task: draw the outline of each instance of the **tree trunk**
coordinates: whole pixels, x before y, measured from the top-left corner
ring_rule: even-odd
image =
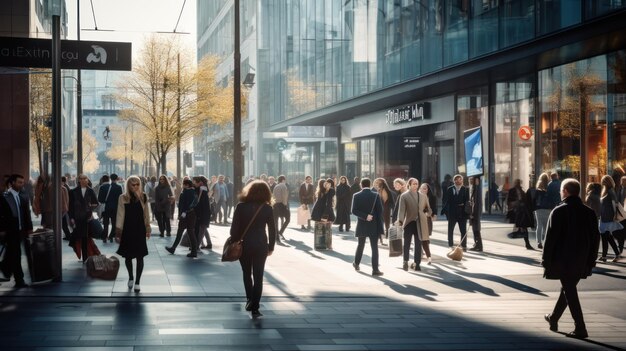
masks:
[[[161,174],[166,175],[167,167],[167,153],[163,152],[160,157],[161,173]]]

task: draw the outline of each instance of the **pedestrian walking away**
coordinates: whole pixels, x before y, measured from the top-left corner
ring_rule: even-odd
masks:
[[[191,251],[187,256],[192,258],[197,256],[197,251],[198,247],[197,238],[195,233],[196,217],[196,212],[195,208],[198,203],[198,197],[193,186],[193,182],[189,179],[185,179],[183,182],[183,189],[179,198],[178,230],[177,231],[175,241],[171,247],[166,247],[166,249],[170,254],[174,254],[176,249],[182,238],[183,232],[186,230],[190,245]]]
[[[344,225],[346,232],[349,232],[351,227],[351,220],[350,216],[351,212],[352,194],[350,186],[347,181],[347,177],[341,176],[336,192],[336,212],[337,210],[336,219],[334,223],[335,224],[339,225],[338,231],[343,233]]]
[[[582,310],[577,292],[577,285],[580,279],[585,279],[592,274],[598,249],[599,239],[597,220],[594,211],[584,205],[580,197],[580,184],[576,179],[569,178],[562,181],[560,191],[563,202],[551,212],[546,232],[546,236],[542,259],[542,265],[544,269],[544,279],[560,279],[561,287],[560,294],[552,313],[544,316],[552,331],[558,331],[558,322],[567,307],[569,307],[576,329],[567,335],[577,338],[584,338],[588,337]]]
[[[463,177],[458,174],[453,177],[454,184],[445,189],[444,196],[445,201],[442,206],[442,214],[446,215],[448,222],[448,245],[451,249],[454,245],[453,237],[454,229],[457,224],[461,233],[461,245],[464,251],[467,251],[466,239],[466,229],[468,213],[466,213],[466,206],[469,210],[469,194],[467,189],[463,184]]]
[[[289,193],[286,184],[286,178],[283,174],[278,177],[278,184],[274,187],[273,192],[274,203],[273,206],[273,213],[276,224],[276,228],[279,228],[278,233],[282,240],[286,240],[284,236],[284,232],[290,222],[290,213],[288,201],[289,197]],[[282,225],[279,226],[279,220],[282,220]]]
[[[609,243],[615,255],[613,262],[618,262],[620,258],[620,251],[614,237],[614,232],[618,232],[624,228],[616,218],[617,206],[617,196],[614,189],[615,187],[614,181],[610,175],[604,175],[601,180],[602,189],[601,198],[601,215],[599,227],[602,243],[602,254],[599,260],[603,262],[607,262],[607,253]]]
[[[144,258],[148,253],[146,240],[150,238],[151,232],[149,203],[146,195],[142,192],[140,179],[136,176],[131,176],[127,178],[126,187],[126,192],[120,196],[118,203],[116,226],[116,242],[120,243],[117,254],[125,258],[125,263],[128,273],[129,278],[128,283],[128,289],[134,289],[135,292],[140,292],[140,282],[144,266]],[[136,259],[136,273],[133,272],[133,259]]]
[[[104,230],[103,233],[103,242],[106,243],[108,238],[112,244],[115,233],[117,212],[117,208],[120,195],[123,193],[122,188],[117,182],[118,178],[117,174],[114,173],[110,175],[110,183],[102,185],[99,189],[98,196],[98,202],[99,202],[104,204],[104,210],[102,214]],[[111,225],[110,232],[109,231],[109,224]]]
[[[530,199],[530,203],[534,210],[534,214],[536,229],[536,240],[538,248],[543,248],[543,241],[545,237],[545,230],[547,225],[548,217],[552,208],[552,203],[548,196],[547,192],[549,181],[549,177],[547,173],[542,173],[539,177],[534,190]]]
[[[260,302],[262,295],[265,262],[268,256],[271,256],[274,250],[276,237],[277,235],[272,207],[270,205],[272,197],[269,187],[265,182],[258,180],[246,185],[240,195],[240,203],[235,207],[230,234],[235,243],[243,237],[242,252],[239,261],[242,269],[244,286],[247,300],[245,307],[246,311],[250,311],[253,318],[261,317]]]
[[[384,232],[383,213],[383,207],[379,195],[370,189],[371,181],[367,178],[361,179],[361,191],[355,194],[352,201],[352,214],[357,217],[357,223],[355,232],[358,242],[353,266],[356,271],[359,271],[365,243],[366,239],[369,239],[372,253],[371,257],[372,273],[373,276],[382,276],[383,274],[379,268],[378,238]]]

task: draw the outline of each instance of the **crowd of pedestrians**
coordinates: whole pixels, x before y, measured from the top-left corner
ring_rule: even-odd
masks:
[[[300,230],[331,233],[334,225],[341,232],[351,232],[352,218],[356,217],[354,270],[359,271],[365,243],[369,239],[372,254],[371,273],[375,276],[383,275],[378,263],[379,245],[386,246],[391,228],[401,232],[403,243],[400,265],[403,270],[420,271],[423,258],[432,265],[430,237],[438,214],[438,200],[432,184],[413,178],[395,178],[390,186],[385,178],[353,178],[352,182],[345,176],[318,179],[315,184],[310,175],[297,187],[289,186],[286,175],[251,177],[236,201],[232,183],[224,175],[212,176],[210,180],[203,176],[187,177],[181,180],[164,175],[145,178],[131,176],[125,182],[115,174],[103,176],[95,187],[86,175],[78,175],[74,188],[64,176],[60,186],[62,200],[63,232],[84,262],[93,252],[89,250],[95,211],[103,226],[102,243],[107,244],[115,241],[120,244],[117,253],[124,258],[129,277],[128,288],[139,292],[144,258],[148,253],[146,241],[151,236],[151,222],[156,221],[160,237],[171,237],[171,220],[178,219],[176,237],[172,245],[164,247],[172,255],[184,241],[190,246],[187,257],[195,258],[202,249],[213,249],[208,227],[211,223],[230,226],[231,237],[242,241],[243,249],[240,261],[247,300],[246,309],[258,317],[265,261],[277,244],[286,243],[285,230],[291,223],[290,201],[292,188],[299,203],[297,226]],[[583,200],[579,198],[580,185],[571,179],[561,182],[557,174],[542,173],[526,192],[517,179],[506,194],[507,218],[515,227],[511,236],[524,238],[526,249],[534,249],[530,243],[529,228],[535,228],[537,247],[544,248],[544,263],[547,279],[561,279],[564,301],[560,298],[554,312],[546,318],[552,329],[568,303],[577,321],[578,336],[585,335],[582,316],[568,296],[574,293],[578,280],[590,273],[590,257],[594,244],[586,232],[579,237],[586,238],[584,264],[580,274],[563,277],[557,252],[562,246],[558,232],[564,230],[556,213],[567,213],[563,206],[579,211],[577,199],[591,209],[584,214],[592,213],[602,248],[601,255],[592,259],[606,262],[608,247],[612,248],[615,262],[619,260],[624,245],[624,215],[618,216],[626,195],[626,177],[621,177],[618,187],[611,176],[604,176],[600,183],[589,183]],[[24,177],[14,175],[7,180],[8,191],[3,195],[0,208],[3,226],[0,231],[19,233],[6,238],[7,253],[2,268],[4,276],[14,276],[17,288],[25,286],[20,261],[20,242],[32,230],[29,203],[44,228],[52,228],[52,186],[49,177],[40,176],[35,183],[32,200],[24,191]],[[481,178],[471,176],[466,184],[462,175],[445,177],[442,183],[441,215],[445,215],[448,225],[447,245],[451,250],[458,243],[461,249],[482,252],[484,248],[481,232],[481,217],[483,210]],[[470,249],[467,245],[468,219],[474,243]],[[326,249],[332,250],[332,234],[326,241]],[[490,206],[498,202],[490,196],[486,196]],[[238,203],[230,221],[231,210]],[[455,240],[456,227],[460,236]]]

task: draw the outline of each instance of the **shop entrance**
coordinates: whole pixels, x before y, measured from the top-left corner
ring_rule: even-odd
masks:
[[[456,173],[455,168],[454,145],[454,140],[448,140],[436,142],[435,153],[435,168],[437,171],[436,178],[440,184],[443,180],[446,174],[454,175]]]

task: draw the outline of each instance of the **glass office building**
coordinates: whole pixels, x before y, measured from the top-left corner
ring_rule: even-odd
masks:
[[[439,185],[445,174],[466,174],[464,132],[480,126],[482,132],[483,188],[495,181],[504,195],[516,178],[527,188],[537,174],[553,170],[589,183],[623,168],[626,158],[626,1],[614,0],[275,0],[258,1],[245,0],[254,22],[251,34],[256,41],[254,62],[257,76],[259,133],[267,132],[289,142],[286,150],[276,151],[276,139],[259,137],[258,163],[272,169],[258,169],[259,173],[284,173],[298,181],[305,174],[321,176],[417,177]]]

